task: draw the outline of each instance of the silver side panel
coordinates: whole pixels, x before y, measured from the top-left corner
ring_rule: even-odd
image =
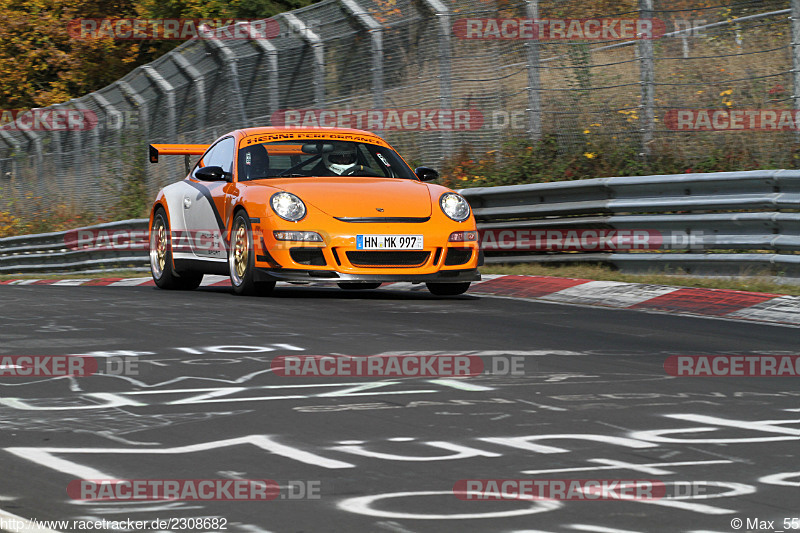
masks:
[[[200,259],[215,262],[227,262],[227,253],[223,236],[211,202],[201,191],[186,182],[182,181],[170,185],[162,189],[169,208],[173,247],[173,258],[178,259]]]

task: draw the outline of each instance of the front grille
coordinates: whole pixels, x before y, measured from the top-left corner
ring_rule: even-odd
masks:
[[[472,256],[472,249],[466,248],[447,248],[447,254],[445,260],[445,265],[448,266],[460,265],[469,262]]]
[[[297,247],[290,249],[290,255],[293,261],[300,264],[315,266],[325,266],[326,262],[321,248],[307,247]]]
[[[420,266],[426,262],[430,256],[430,252],[426,251],[347,251],[346,254],[349,261],[353,266],[364,267],[373,266],[377,267],[398,266],[412,267],[416,266]]]

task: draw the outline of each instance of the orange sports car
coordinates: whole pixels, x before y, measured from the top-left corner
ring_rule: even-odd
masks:
[[[236,294],[269,293],[277,281],[304,282],[318,281],[335,282],[343,289],[373,289],[385,282],[424,282],[434,295],[456,295],[465,292],[472,281],[481,279],[476,267],[482,262],[475,221],[468,202],[453,190],[429,182],[439,177],[437,172],[424,166],[414,170],[382,139],[371,132],[349,129],[291,129],[264,127],[237,130],[224,135],[210,145],[163,144],[150,146],[150,162],[158,162],[159,155],[186,155],[187,177],[160,190],[150,215],[150,255],[152,275],[158,288],[192,290],[200,285],[204,274],[228,274]],[[188,164],[190,155],[203,155],[192,169]]]

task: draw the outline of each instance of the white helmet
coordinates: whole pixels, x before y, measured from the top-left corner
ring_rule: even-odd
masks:
[[[334,150],[323,154],[322,159],[325,166],[331,171],[338,175],[340,175],[355,165],[357,158],[356,147],[351,143],[335,143]]]

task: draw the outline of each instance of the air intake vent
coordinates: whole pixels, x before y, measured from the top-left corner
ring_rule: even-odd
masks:
[[[345,254],[352,265],[362,267],[372,266],[377,267],[402,266],[407,267],[422,266],[428,259],[431,252],[423,251],[349,251]]]
[[[300,264],[314,266],[325,266],[326,262],[321,248],[307,247],[295,247],[290,250],[290,255],[293,261]]]
[[[448,266],[461,265],[467,263],[471,259],[472,255],[472,249],[466,248],[447,248],[447,254],[445,258],[445,265]]]

